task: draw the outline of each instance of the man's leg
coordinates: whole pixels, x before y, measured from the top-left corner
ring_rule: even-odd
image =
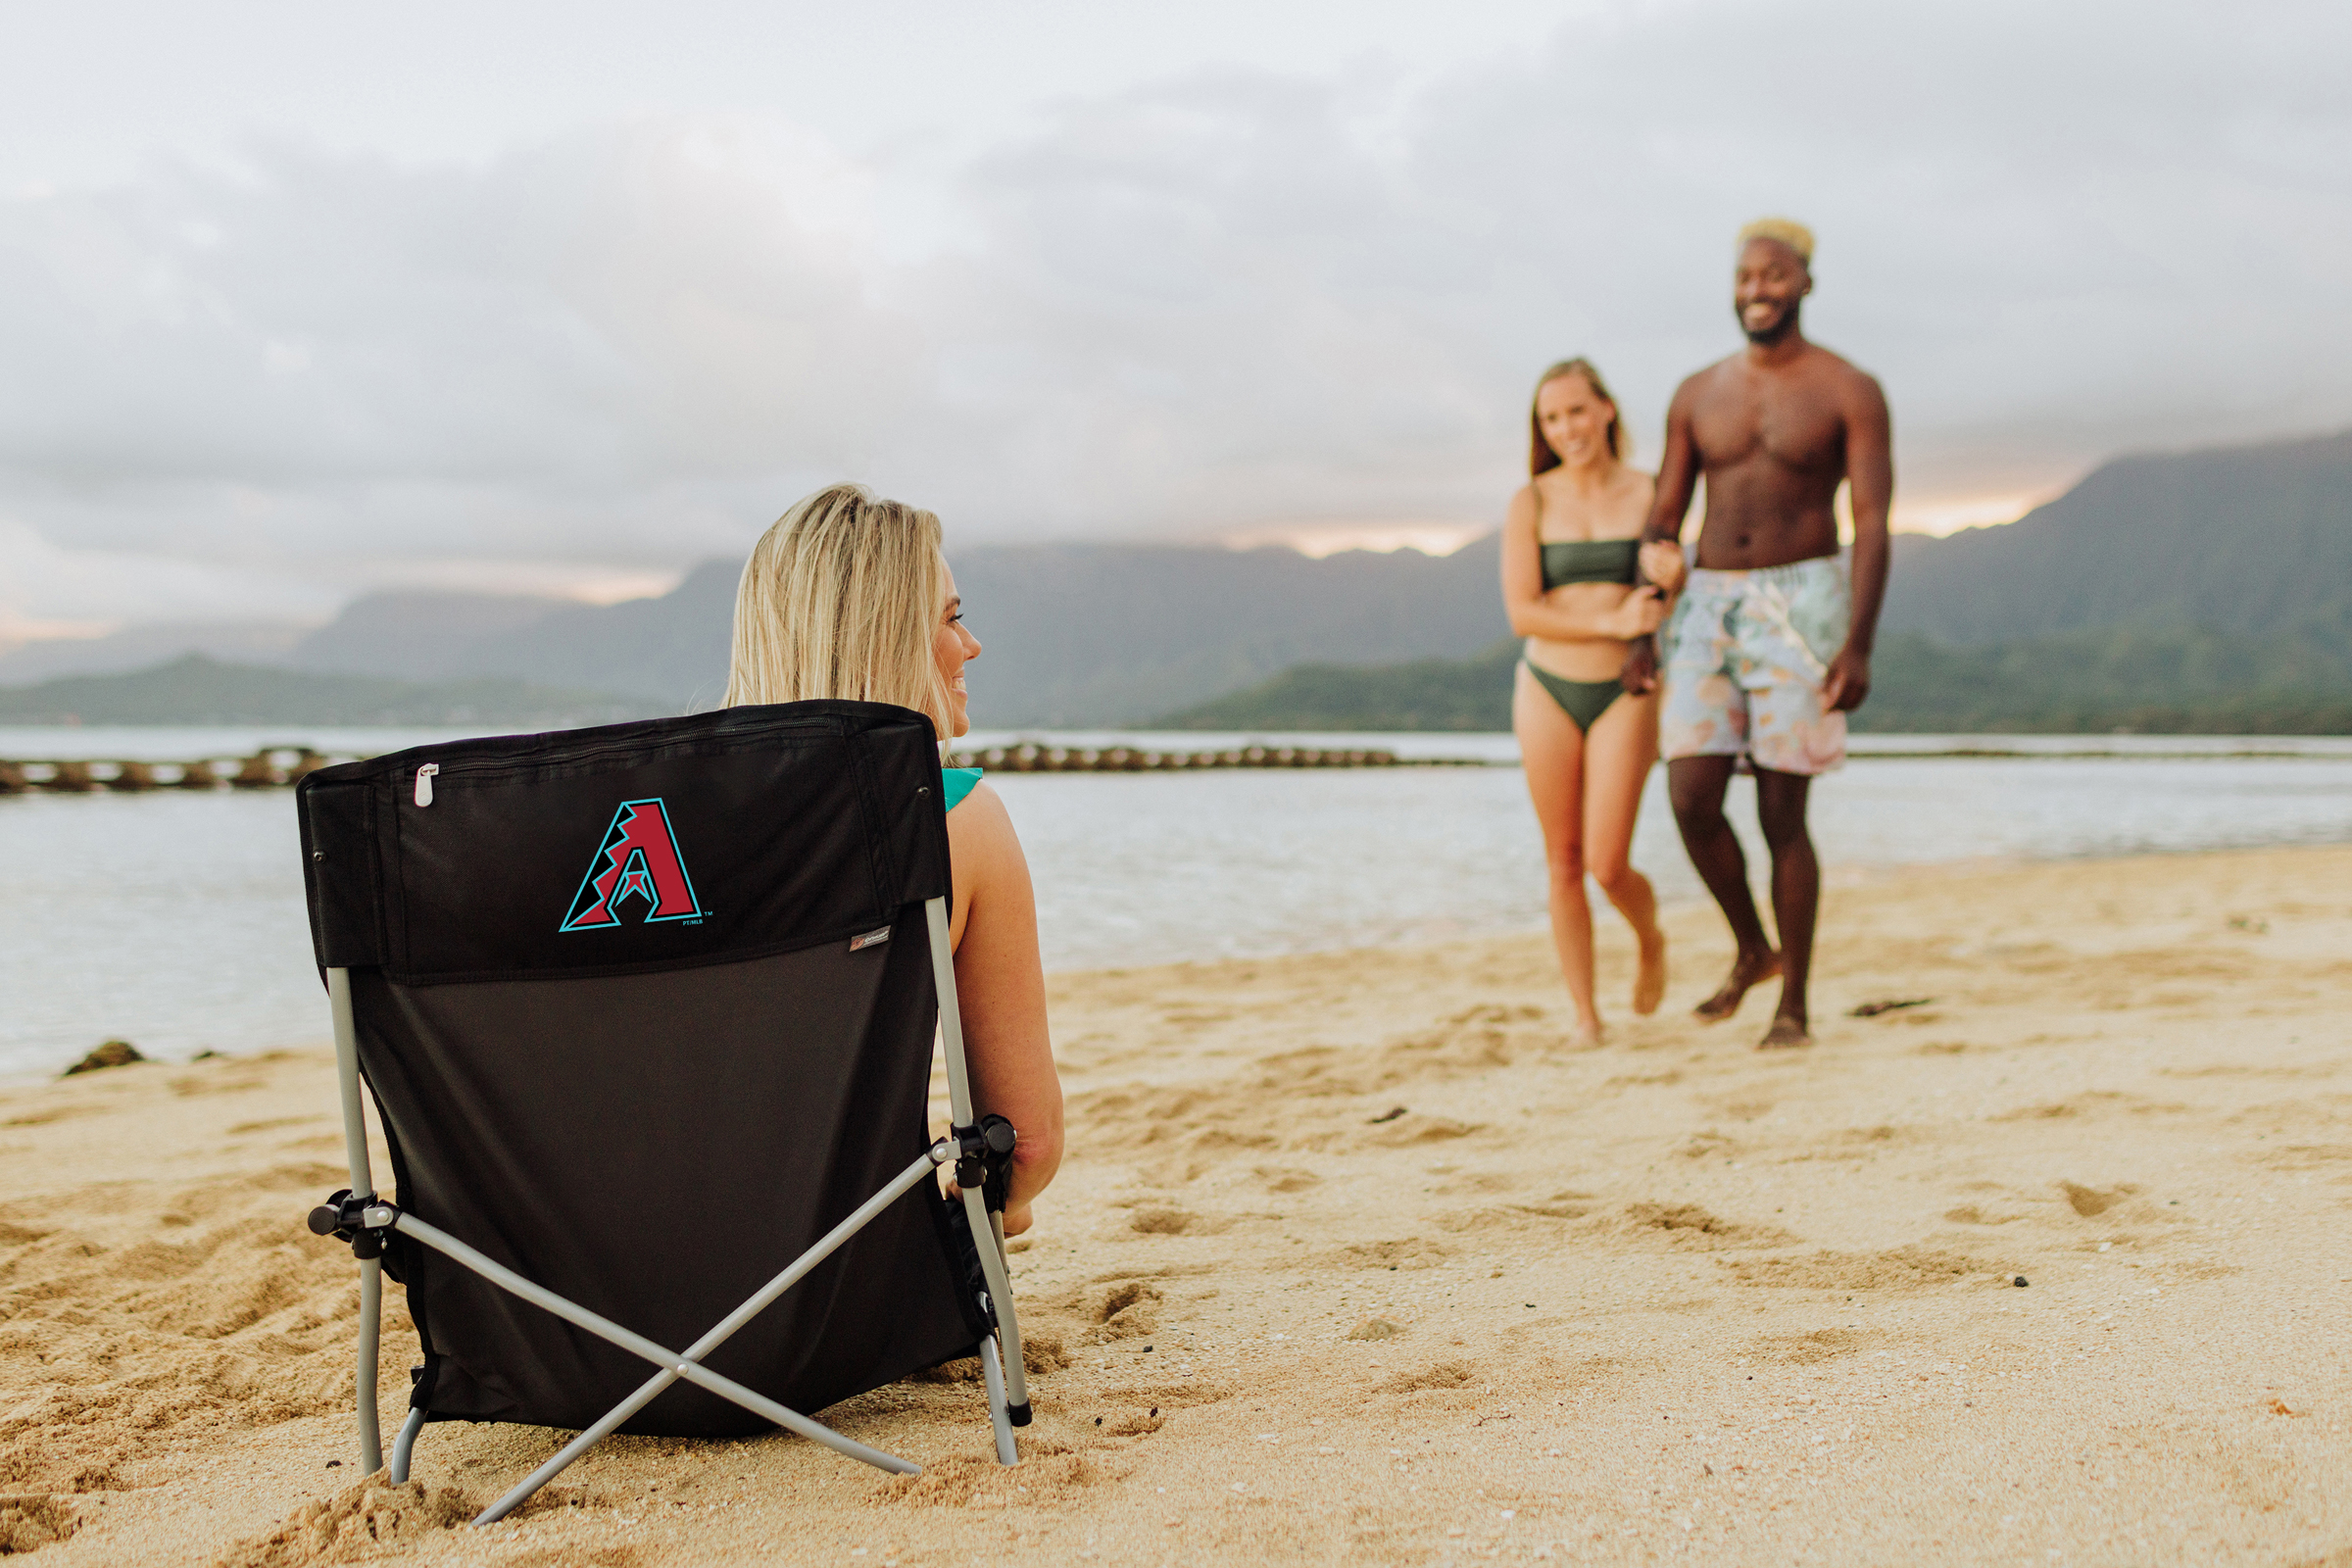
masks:
[[[1818,908],[1819,869],[1805,821],[1810,776],[1759,768],[1755,768],[1760,825],[1772,856],[1772,894],[1781,948],[1783,990],[1777,1013],[1759,1049],[1809,1045],[1807,989],[1810,956]]]
[[[1694,1009],[1702,1021],[1720,1021],[1736,1012],[1746,991],[1778,970],[1779,961],[1763,930],[1748,883],[1743,853],[1722,808],[1737,759],[1727,756],[1693,756],[1674,759],[1668,765],[1670,797],[1687,853],[1729,921],[1738,949],[1731,974],[1718,992]]]

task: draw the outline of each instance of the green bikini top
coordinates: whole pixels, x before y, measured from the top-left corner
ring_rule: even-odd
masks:
[[[953,811],[981,780],[984,769],[977,767],[943,767],[942,772],[946,811]]]
[[[1544,587],[1546,591],[1570,583],[1604,582],[1632,585],[1636,582],[1641,539],[1631,538],[1622,540],[1543,542],[1541,548]]]

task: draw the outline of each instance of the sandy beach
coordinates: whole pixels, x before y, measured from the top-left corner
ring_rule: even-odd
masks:
[[[343,1178],[324,1051],[137,1066],[0,1092],[0,1544],[48,1564],[401,1562],[652,1567],[664,1564],[1537,1560],[1625,1563],[2352,1563],[2344,1296],[2352,1273],[2352,848],[1929,871],[1832,887],[1817,962],[1815,1049],[1757,1054],[1769,993],[1724,1027],[1689,1020],[1730,952],[1710,907],[1672,916],[1676,980],[1659,1017],[1629,1017],[1630,943],[1603,920],[1604,1049],[1565,1053],[1566,1003],[1541,937],[1057,977],[1052,1011],[1070,1100],[1071,1156],[1014,1265],[1041,1370],[1023,1467],[994,1465],[978,1387],[947,1375],[875,1392],[830,1412],[840,1429],[925,1464],[921,1478],[894,1481],[799,1441],[611,1440],[523,1515],[477,1533],[461,1521],[561,1441],[541,1428],[430,1427],[405,1490],[355,1475],[348,1397],[357,1290],[348,1250],[307,1235],[301,1214]],[[388,1432],[416,1350],[394,1294],[384,1365]]]

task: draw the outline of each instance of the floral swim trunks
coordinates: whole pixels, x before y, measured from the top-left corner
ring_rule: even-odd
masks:
[[[1692,569],[1662,633],[1664,694],[1661,712],[1661,753],[1667,758],[1747,755],[1758,768],[1815,776],[1841,765],[1845,756],[1846,716],[1825,710],[1822,691],[1828,663],[1844,645],[1850,618],[1850,592],[1844,564],[1836,557],[1822,557],[1778,566],[1740,570]]]

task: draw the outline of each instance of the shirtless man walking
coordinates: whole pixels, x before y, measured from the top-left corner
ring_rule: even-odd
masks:
[[[1739,951],[1725,985],[1695,1010],[1705,1022],[1731,1017],[1748,989],[1777,973],[1783,978],[1780,1005],[1759,1049],[1809,1045],[1806,992],[1820,878],[1805,817],[1810,779],[1843,762],[1846,715],[1869,691],[1869,660],[1886,578],[1892,477],[1888,406],[1873,377],[1801,335],[1800,303],[1813,289],[1811,232],[1788,220],[1764,219],[1740,232],[1734,305],[1748,347],[1686,379],[1674,398],[1642,558],[1645,576],[1681,593],[1659,641],[1642,639],[1630,650],[1623,684],[1639,694],[1665,680],[1660,732],[1674,811],[1689,855],[1732,926]],[[1747,882],[1744,857],[1723,810],[1728,782],[1743,754],[1755,772],[1761,829],[1772,854],[1772,896],[1781,950],[1768,941]],[[1697,480],[1703,475],[1708,497],[1693,568],[1687,570],[1679,540]],[[1840,565],[1835,496],[1849,480],[1855,533],[1850,582]]]

